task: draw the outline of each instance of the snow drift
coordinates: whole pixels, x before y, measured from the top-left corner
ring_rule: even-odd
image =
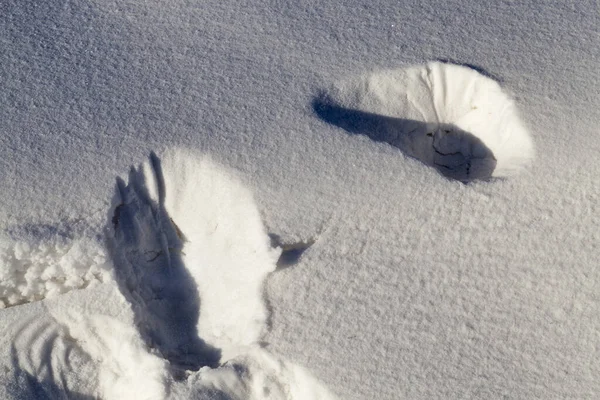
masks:
[[[520,120],[514,103],[508,95],[504,93],[497,82],[468,67],[440,62],[432,62],[427,65],[376,73],[340,82],[316,98],[313,105],[316,113],[327,122],[337,125],[352,133],[365,134],[377,141],[383,141],[397,147],[407,154],[438,170],[445,176],[465,182],[492,177],[505,177],[513,175],[529,164],[534,155],[533,144],[528,132]]]

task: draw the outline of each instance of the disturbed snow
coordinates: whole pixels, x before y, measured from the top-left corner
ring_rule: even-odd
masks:
[[[178,398],[261,399],[334,399],[333,395],[303,368],[270,353],[260,342],[266,330],[268,313],[263,297],[263,286],[267,275],[275,269],[280,251],[272,248],[251,194],[229,173],[206,157],[179,150],[171,151],[161,159],[153,154],[149,162],[131,170],[127,183],[119,179],[111,214],[111,226],[107,227],[107,241],[113,264],[112,276],[104,276],[105,283],[83,295],[84,300],[69,304],[76,293],[38,305],[31,305],[26,318],[15,320],[4,339],[4,367],[0,390],[4,399],[49,398],[96,398],[113,399],[134,398],[155,399]],[[55,270],[52,263],[34,263],[43,280],[47,269]],[[4,317],[9,320],[19,312],[12,307]],[[44,285],[34,301],[46,295]],[[76,269],[68,279],[79,273]]]
[[[594,1],[562,2],[367,1],[302,3],[281,1],[119,1],[5,0],[0,7],[2,89],[0,93],[1,281],[2,398],[160,397],[216,397],[252,391],[277,395],[287,387],[312,388],[290,363],[304,366],[343,399],[519,398],[597,398],[600,391],[598,227],[600,220],[598,105],[600,23]],[[171,146],[199,150],[230,170],[252,191],[264,230],[283,251],[276,272],[268,274],[260,300],[235,303],[248,312],[249,335],[230,327],[237,312],[229,307],[222,321],[209,308],[221,304],[222,297],[202,298],[204,289],[190,269],[176,267],[187,252],[180,235],[163,219],[143,220],[142,229],[160,228],[165,235],[139,236],[140,247],[128,246],[137,229],[115,231],[109,195],[115,177],[154,150],[162,157]],[[457,98],[444,71],[472,83],[473,69],[501,83],[502,93],[478,104],[506,104],[506,120],[531,131],[537,156],[531,160],[525,134],[494,144],[474,122],[441,113],[440,104],[460,112],[479,96],[475,90]],[[400,100],[387,94],[410,66],[444,58],[470,64],[470,71],[434,63],[408,70],[434,79],[413,82],[425,96],[411,99],[426,115],[404,116],[394,108]],[[139,266],[163,261],[171,247],[173,276],[186,279],[180,291],[139,271]],[[122,207],[124,222],[161,208],[159,206]],[[100,226],[108,220],[109,232],[123,232],[108,252]],[[224,285],[236,283],[236,276],[203,271]],[[126,182],[124,196],[145,196]],[[400,141],[391,127],[417,137]],[[497,88],[496,84],[478,77],[479,88]],[[258,345],[236,346],[233,341],[250,342],[259,334]],[[520,124],[510,103],[518,104]],[[149,180],[148,194],[158,202]],[[171,333],[163,320],[179,329]],[[529,160],[530,167],[513,176]]]

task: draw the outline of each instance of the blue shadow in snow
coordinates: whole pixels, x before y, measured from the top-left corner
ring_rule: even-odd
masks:
[[[342,128],[349,134],[358,134],[367,136],[374,141],[387,143],[399,149],[405,154],[420,161],[425,164],[434,168],[446,177],[466,183],[475,180],[485,180],[490,179],[496,166],[496,160],[492,151],[477,137],[451,124],[439,124],[386,116],[360,110],[352,109],[338,105],[325,94],[314,97],[312,104],[313,111],[322,120],[332,125]]]
[[[174,376],[183,378],[185,370],[197,370],[205,366],[218,367],[221,355],[221,351],[203,342],[197,329],[200,312],[200,299],[197,287],[182,258],[186,239],[168,213],[164,206],[165,186],[160,160],[153,152],[150,158],[158,193],[158,202],[151,198],[143,172],[132,167],[127,185],[121,178],[117,180],[116,204],[112,216],[113,238],[108,240],[115,267],[115,275],[121,292],[132,305],[139,332],[149,347],[158,350],[161,355],[170,362]]]

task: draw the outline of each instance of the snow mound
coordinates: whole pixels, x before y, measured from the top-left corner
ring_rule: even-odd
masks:
[[[432,62],[426,65],[375,73],[340,82],[316,98],[313,107],[318,116],[327,122],[341,127],[353,134],[364,134],[377,141],[386,142],[400,149],[409,156],[435,168],[445,176],[465,182],[477,179],[512,176],[530,163],[534,155],[533,143],[528,132],[519,118],[515,104],[497,82],[468,67],[440,62]]]
[[[0,234],[0,308],[31,302],[62,294],[74,289],[80,289],[108,279],[112,266],[103,243],[99,238],[88,236],[84,233],[75,231],[65,227],[29,226],[10,229]]]

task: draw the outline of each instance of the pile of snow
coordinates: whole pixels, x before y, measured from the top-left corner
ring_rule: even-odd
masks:
[[[272,248],[251,193],[226,171],[205,157],[182,151],[169,151],[161,161],[154,153],[149,162],[130,171],[128,182],[119,179],[106,237],[114,266],[113,280],[85,291],[77,302],[70,304],[75,292],[44,302],[27,305],[29,318],[16,323],[5,338],[5,362],[11,360],[0,380],[3,398],[94,396],[106,399],[140,398],[147,399],[185,398],[260,399],[334,399],[333,395],[304,369],[269,352],[261,342],[266,331],[268,314],[263,297],[263,285],[268,274],[274,271],[281,250]],[[16,313],[4,316],[5,320],[17,317]]]
[[[74,231],[65,227],[31,226],[10,229],[0,233],[0,308],[8,307],[62,294],[74,289],[80,289],[106,280],[112,267],[110,260],[102,240],[96,236],[87,235],[79,229]]]
[[[468,67],[440,62],[432,62],[425,65],[370,74],[339,82],[313,102],[315,110],[323,120],[342,127],[352,133],[364,134],[378,141],[383,141],[399,148],[408,155],[436,168],[445,176],[466,182],[476,179],[511,176],[523,169],[533,158],[533,144],[528,132],[519,118],[514,102],[500,87],[497,82]]]

